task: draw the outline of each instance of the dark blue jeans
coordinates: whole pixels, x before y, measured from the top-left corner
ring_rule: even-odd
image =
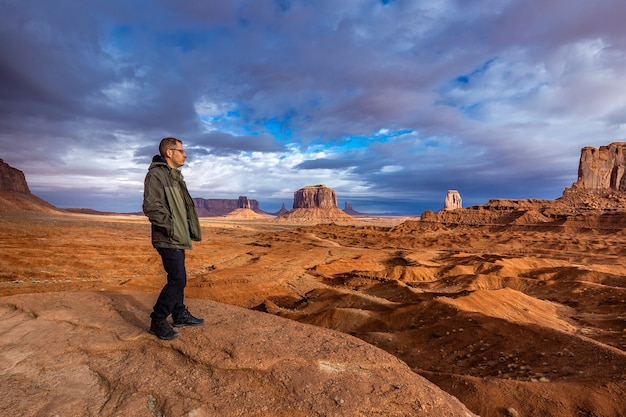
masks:
[[[162,248],[157,249],[162,259],[163,266],[167,274],[167,283],[162,289],[151,314],[152,319],[158,321],[164,320],[171,314],[174,316],[180,315],[185,310],[184,299],[184,290],[186,286],[185,250],[181,249]]]

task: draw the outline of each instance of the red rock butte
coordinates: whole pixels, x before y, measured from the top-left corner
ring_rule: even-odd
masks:
[[[294,192],[293,208],[287,212],[282,214],[278,217],[278,221],[292,221],[305,223],[332,222],[344,223],[352,221],[352,216],[339,209],[337,203],[337,199],[335,191],[322,184],[321,185],[307,186],[300,189]]]

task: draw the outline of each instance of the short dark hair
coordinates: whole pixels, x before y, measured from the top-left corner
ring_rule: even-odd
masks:
[[[159,147],[159,151],[161,156],[165,157],[166,155],[166,150],[171,149],[173,149],[177,147],[177,143],[181,143],[182,144],[181,140],[174,137],[166,137],[161,140]]]

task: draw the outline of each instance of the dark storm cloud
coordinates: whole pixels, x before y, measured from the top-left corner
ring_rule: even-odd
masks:
[[[193,148],[207,149],[208,154],[228,155],[229,154],[244,152],[282,152],[286,151],[286,147],[270,135],[246,136],[238,136],[226,133],[218,132],[212,132],[193,139]]]

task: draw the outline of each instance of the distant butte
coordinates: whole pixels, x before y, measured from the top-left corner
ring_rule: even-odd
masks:
[[[258,214],[265,214],[259,207],[259,202],[253,199],[249,199],[245,196],[241,196],[237,199],[215,199],[193,198],[194,203],[199,217],[215,217],[227,215],[237,209],[244,208],[249,209]]]
[[[0,160],[0,191],[5,192],[12,192],[26,194],[31,194],[23,172],[10,166],[1,159]]]
[[[293,209],[283,214],[276,219],[279,221],[292,221],[304,223],[335,222],[349,222],[353,218],[338,208],[336,194],[334,190],[322,184],[319,185],[307,186],[298,190],[294,194]]]
[[[367,216],[367,214],[361,213],[353,209],[353,207],[351,203],[346,202],[344,207],[343,211],[347,214],[354,217],[358,217]]]
[[[24,173],[21,171],[12,167],[0,158],[0,211],[22,211],[47,212],[51,213],[60,211],[59,209],[31,193],[26,180]]]

